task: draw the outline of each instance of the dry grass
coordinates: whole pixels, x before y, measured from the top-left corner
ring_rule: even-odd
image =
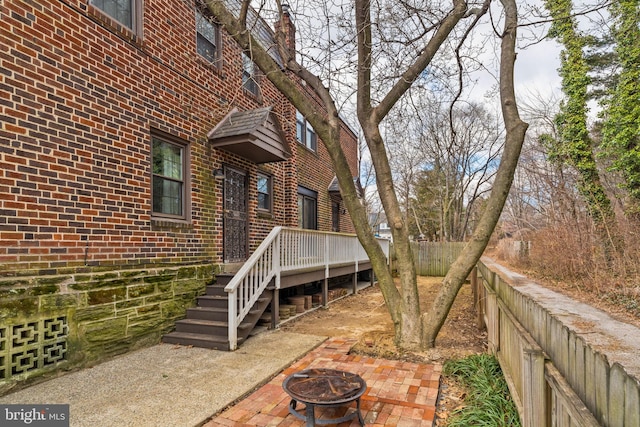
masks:
[[[524,256],[514,256],[507,238],[497,243],[496,249],[492,254],[497,260],[550,287],[568,294],[575,298],[600,308],[631,323],[640,324],[640,240],[636,226],[629,223],[618,225],[617,238],[612,238],[609,242],[616,242],[613,250],[605,250],[594,228],[588,221],[558,224],[531,233],[526,237],[531,243],[529,253]]]

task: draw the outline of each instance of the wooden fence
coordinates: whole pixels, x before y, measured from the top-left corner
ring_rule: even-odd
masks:
[[[418,275],[425,276],[439,276],[444,277],[447,273],[450,266],[462,250],[464,246],[464,242],[412,242],[412,248],[414,255],[415,262]]]
[[[471,277],[479,315],[478,321],[487,328],[489,350],[497,356],[507,380],[513,398],[518,408],[523,427],[589,427],[593,426],[620,427],[640,427],[640,329],[614,320],[601,311],[544,288],[484,257]]]

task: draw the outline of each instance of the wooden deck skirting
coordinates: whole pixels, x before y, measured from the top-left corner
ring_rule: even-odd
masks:
[[[479,324],[487,326],[489,350],[498,357],[513,397],[518,407],[523,427],[555,426],[560,427],[604,426],[609,427],[640,427],[640,329],[613,319],[604,312],[547,289],[518,274],[511,272],[488,258],[482,258],[471,278],[479,316]]]

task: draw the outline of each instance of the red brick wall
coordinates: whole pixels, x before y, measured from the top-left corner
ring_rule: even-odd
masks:
[[[184,2],[172,0],[145,0],[142,38],[116,26],[83,0],[58,0],[38,1],[4,0],[0,8],[0,271],[17,270],[51,272],[69,266],[159,263],[222,262],[221,182],[214,180],[211,171],[225,164],[246,170],[250,178],[250,248],[254,248],[275,224],[297,225],[296,181],[319,192],[319,229],[331,230],[331,212],[326,189],[333,176],[326,152],[319,142],[318,154],[310,153],[295,143],[295,110],[265,78],[261,82],[262,100],[242,91],[240,49],[223,33],[223,68],[212,66],[196,53],[194,12]],[[294,155],[291,161],[258,166],[239,157],[210,147],[205,134],[234,107],[244,110],[273,104]],[[189,144],[190,156],[191,217],[187,224],[152,221],[150,199],[150,136],[153,128],[177,137]],[[266,171],[274,177],[274,212],[272,217],[256,216],[256,170]],[[354,136],[349,131],[349,157],[356,173],[358,153]]]

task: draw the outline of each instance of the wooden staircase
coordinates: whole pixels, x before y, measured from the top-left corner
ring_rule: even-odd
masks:
[[[217,275],[215,284],[207,286],[205,294],[197,298],[197,306],[187,310],[186,318],[176,322],[176,330],[163,336],[162,341],[167,343],[229,351],[230,347],[228,335],[228,294],[223,290],[234,275]],[[268,288],[263,293],[239,326],[237,332],[238,344],[242,343],[254,329],[258,321],[269,305],[273,298],[273,290]]]

